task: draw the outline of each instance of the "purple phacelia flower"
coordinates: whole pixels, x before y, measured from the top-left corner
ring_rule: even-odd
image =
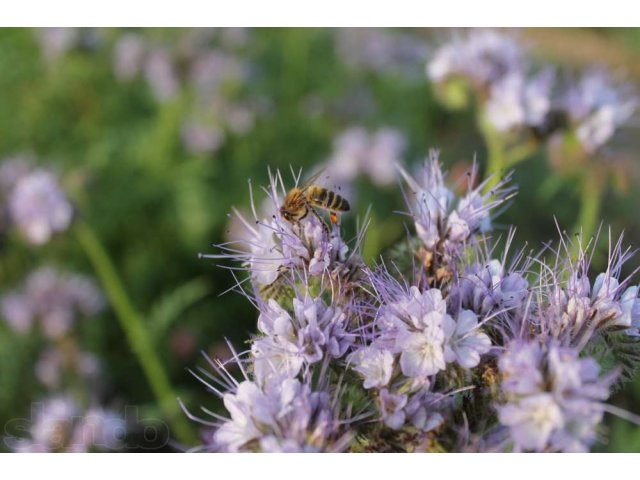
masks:
[[[426,44],[414,36],[390,31],[378,28],[346,28],[337,30],[337,52],[345,64],[352,68],[357,68],[395,75],[401,74],[410,77],[419,75],[419,70],[414,67],[422,64],[425,58]]]
[[[50,338],[58,338],[64,336],[71,328],[78,314],[87,317],[94,315],[104,306],[104,300],[101,293],[92,281],[82,276],[63,274],[48,267],[42,267],[28,276],[22,289],[8,294],[0,299],[0,309],[7,322],[18,331],[22,332],[27,331],[37,319],[45,335]]]
[[[225,134],[223,129],[218,125],[200,122],[194,119],[184,122],[181,135],[183,143],[187,151],[195,155],[210,153],[217,151],[223,144],[225,140]]]
[[[46,244],[54,234],[65,231],[71,223],[73,215],[73,208],[61,187],[55,175],[49,171],[37,169],[19,179],[9,194],[8,203],[8,210],[11,219],[29,243],[36,245]]]
[[[640,325],[640,299],[638,296],[639,286],[633,286],[626,289],[620,300],[620,307],[622,311],[621,315],[617,320],[618,325],[629,327],[628,333],[634,335],[639,335]]]
[[[380,348],[376,345],[370,345],[356,350],[350,357],[352,368],[364,378],[363,388],[367,389],[374,388],[383,388],[390,382],[393,371],[394,363],[394,355],[388,350]]]
[[[341,134],[334,140],[333,151],[328,161],[328,173],[340,183],[352,183],[360,173],[367,174],[376,185],[385,186],[392,184],[396,177],[395,165],[402,163],[402,156],[407,146],[407,142],[404,136],[396,130],[388,127],[382,128],[370,134],[363,127],[352,127]]]
[[[432,151],[421,173],[423,177],[417,181],[401,168],[400,171],[410,189],[408,200],[410,212],[414,220],[417,234],[427,251],[441,257],[438,261],[446,263],[461,256],[467,245],[473,244],[474,235],[490,229],[491,223],[490,212],[502,204],[513,195],[513,188],[507,187],[508,177],[497,184],[491,191],[483,193],[487,181],[472,189],[476,168],[470,175],[468,192],[458,200],[445,183],[437,152]]]
[[[422,292],[416,287],[411,287],[407,293],[396,297],[393,301],[383,305],[376,319],[381,341],[389,345],[393,352],[400,354],[400,366],[403,374],[409,377],[423,377],[435,374],[445,368],[444,348],[445,334],[442,323],[453,321],[446,313],[446,304],[440,291],[436,289],[432,289]]]
[[[405,424],[406,418],[406,413],[404,410],[408,400],[407,395],[401,394],[392,394],[385,388],[380,391],[379,400],[380,409],[384,424],[391,428],[396,430],[401,428]]]
[[[59,347],[46,349],[40,356],[34,368],[35,374],[38,380],[44,385],[50,389],[57,389],[62,386],[66,375],[70,374],[75,378],[85,379],[95,383],[100,372],[100,364],[98,359],[91,353],[78,350],[76,346],[72,344],[64,344]]]
[[[498,363],[504,379],[503,388],[507,402],[497,407],[500,422],[509,429],[515,448],[519,450],[550,451],[586,451],[596,439],[596,427],[600,422],[605,410],[603,402],[607,399],[614,376],[599,377],[600,367],[593,358],[579,358],[577,350],[554,345],[536,345],[531,343],[515,342],[507,346]]]
[[[211,448],[218,451],[234,452],[259,450],[269,452],[285,451],[292,452],[318,452],[332,449],[332,442],[340,428],[339,422],[334,418],[329,395],[323,392],[312,392],[309,386],[295,379],[272,377],[261,387],[257,384],[248,380],[238,384],[232,392],[225,393],[223,398],[225,406],[230,415],[230,419],[222,422],[218,429],[212,435]]]
[[[486,106],[486,117],[496,130],[505,132],[526,126],[533,128],[542,126],[552,106],[551,90],[553,85],[554,75],[552,70],[545,70],[529,79],[525,78],[522,72],[515,73],[505,77],[492,86]]]
[[[460,279],[454,286],[450,295],[456,299],[454,303],[459,302],[461,308],[469,309],[479,315],[484,316],[501,311],[511,311],[524,306],[529,295],[529,284],[521,274],[514,271],[507,273],[499,260],[493,259],[484,264],[476,263],[465,267]]]
[[[146,54],[146,45],[144,39],[139,35],[132,33],[127,33],[119,37],[114,47],[114,53],[113,66],[114,72],[117,78],[122,81],[129,81],[136,77],[140,73],[144,58]]]
[[[4,195],[8,193],[20,179],[28,175],[28,174],[32,169],[33,159],[27,156],[18,156],[16,157],[3,159],[0,165],[0,192]]]
[[[311,212],[299,222],[292,223],[282,218],[279,210],[286,192],[283,186],[282,180],[279,174],[271,177],[267,210],[272,215],[259,215],[252,203],[252,209],[255,221],[250,223],[238,211],[234,212],[246,229],[237,239],[220,246],[224,253],[217,255],[203,255],[207,258],[234,260],[242,262],[249,270],[254,286],[260,290],[275,284],[277,280],[285,280],[291,274],[318,278],[334,287],[340,287],[341,277],[356,269],[359,262],[354,252],[347,256],[349,248],[342,238],[338,227],[334,226],[330,228],[320,216]],[[282,195],[278,191],[278,182],[282,188]]]
[[[93,407],[84,412],[70,396],[51,397],[42,403],[37,403],[32,406],[32,424],[29,431],[30,439],[5,439],[14,452],[64,452],[77,453],[93,451],[106,451],[120,448],[126,432],[126,426],[124,420],[117,414],[101,407]]]
[[[473,29],[466,34],[454,36],[450,42],[443,45],[433,54],[426,68],[428,77],[434,82],[438,83],[457,78],[465,79],[478,88],[483,89],[489,87],[492,83],[497,82],[513,72],[520,72],[523,67],[523,49],[512,35],[492,30],[479,30]]]
[[[201,101],[220,94],[221,89],[230,85],[242,84],[247,77],[248,69],[246,64],[238,57],[228,52],[212,50],[208,50],[198,54],[191,64],[190,81],[199,96]]]
[[[143,69],[146,80],[149,85],[154,96],[158,102],[165,103],[176,97],[180,91],[180,86],[170,54],[167,50],[160,48],[155,48],[149,52],[144,61]]]
[[[255,361],[255,373],[258,378],[265,378],[272,375],[284,375],[292,377],[298,374],[303,365],[310,365],[327,358],[341,358],[353,342],[353,334],[347,333],[347,315],[339,308],[326,305],[322,299],[305,295],[293,298],[293,308],[290,313],[272,299],[262,306],[257,328],[265,335],[255,340],[252,346],[252,351]]]
[[[565,106],[578,138],[586,151],[592,154],[609,141],[619,127],[625,124],[638,108],[638,100],[628,85],[618,85],[604,71],[594,70],[585,74],[566,94]]]
[[[481,355],[487,353],[491,348],[492,344],[490,338],[478,328],[478,318],[476,314],[469,310],[461,310],[456,317],[455,322],[444,322],[445,342],[445,358],[447,362],[456,362],[465,369],[473,368],[479,364]]]

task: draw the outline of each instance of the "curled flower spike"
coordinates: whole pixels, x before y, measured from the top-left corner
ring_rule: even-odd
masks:
[[[491,212],[513,196],[516,189],[507,185],[511,177],[507,176],[490,191],[482,194],[488,180],[473,188],[477,171],[476,165],[469,176],[469,186],[466,194],[458,200],[446,185],[436,150],[432,151],[421,172],[422,176],[421,180],[415,180],[403,169],[399,169],[410,190],[406,196],[410,214],[414,220],[417,236],[422,241],[421,259],[431,281],[442,282],[451,278],[456,268],[454,263],[463,256],[466,247],[474,244],[477,235],[491,229]]]
[[[307,276],[334,290],[345,288],[353,282],[361,263],[358,255],[359,245],[355,245],[349,255],[349,248],[342,238],[338,227],[334,225],[330,229],[318,213],[309,213],[298,222],[287,221],[281,216],[280,209],[286,193],[280,172],[270,176],[270,185],[266,191],[268,199],[268,215],[259,215],[256,210],[252,195],[252,211],[256,221],[250,223],[239,212],[235,212],[246,230],[242,237],[217,246],[222,250],[222,254],[202,255],[203,258],[237,261],[250,272],[252,282],[265,298],[277,297],[288,281],[286,277],[292,274]],[[362,237],[358,236],[356,242]]]
[[[593,247],[578,250],[577,261],[572,259],[572,252],[575,248],[574,243],[563,238],[555,255],[554,263],[550,264],[540,261],[540,273],[536,281],[535,292],[536,297],[527,321],[542,336],[552,338],[566,345],[585,346],[603,332],[630,329],[637,320],[637,314],[634,309],[637,289],[630,285],[631,277],[621,277],[622,266],[634,255],[631,250],[622,246],[623,236],[614,243],[609,239],[610,246],[607,266],[604,272],[598,273],[593,282],[589,279],[591,258]],[[578,237],[576,245],[581,245],[582,239]]]

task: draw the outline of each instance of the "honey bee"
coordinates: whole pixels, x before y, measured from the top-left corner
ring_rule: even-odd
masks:
[[[292,223],[297,223],[306,217],[310,212],[319,217],[314,208],[315,207],[329,211],[331,222],[338,225],[338,212],[344,212],[349,211],[350,206],[347,200],[338,194],[326,188],[313,184],[314,182],[322,172],[319,172],[308,180],[304,186],[292,188],[287,194],[280,209],[280,213],[284,219]]]

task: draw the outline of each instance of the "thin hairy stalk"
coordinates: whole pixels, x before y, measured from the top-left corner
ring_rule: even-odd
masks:
[[[581,232],[581,238],[588,243],[594,234],[599,223],[599,215],[603,192],[603,180],[600,176],[600,173],[596,171],[585,172],[585,176],[581,179],[580,192],[580,202],[579,211],[576,224],[574,231]],[[576,242],[574,245],[573,257],[576,258],[577,251],[574,250],[580,247]]]
[[[75,226],[76,237],[81,247],[85,252],[103,286],[107,297],[126,336],[128,341],[140,364],[152,390],[177,439],[181,442],[187,444],[193,444],[196,440],[189,425],[182,413],[176,395],[162,366],[161,359],[154,350],[151,339],[143,323],[141,316],[136,310],[128,296],[121,280],[106,250],[89,225],[80,221]]]

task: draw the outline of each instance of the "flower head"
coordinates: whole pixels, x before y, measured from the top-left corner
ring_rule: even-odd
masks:
[[[344,132],[334,140],[333,152],[328,161],[328,170],[337,181],[351,183],[359,173],[367,174],[376,185],[385,186],[392,184],[396,177],[395,165],[402,163],[402,156],[406,146],[406,140],[402,134],[396,130],[388,127],[382,128],[371,134],[361,127],[352,127]]]
[[[521,47],[511,35],[493,30],[472,29],[468,34],[455,36],[450,42],[443,45],[433,54],[427,66],[427,75],[433,82],[443,82],[453,78],[463,78],[480,88],[485,88],[514,72],[519,72],[523,63],[523,52]]]
[[[287,221],[281,216],[280,209],[286,194],[280,174],[271,176],[270,187],[267,191],[267,214],[258,214],[254,204],[252,208],[255,221],[250,223],[238,211],[234,212],[245,227],[245,232],[229,244],[219,245],[224,253],[217,255],[204,255],[205,258],[211,258],[241,261],[249,270],[253,284],[267,298],[271,292],[282,287],[282,283],[290,283],[290,278],[303,279],[307,282],[316,279],[332,289],[345,287],[354,272],[360,265],[359,259],[354,253],[348,254],[349,248],[342,238],[338,226],[329,227],[316,211],[310,212],[298,222]]]
[[[73,215],[73,208],[60,186],[56,177],[53,173],[40,169],[36,169],[18,180],[11,192],[8,201],[8,206],[10,217],[28,242],[35,245],[42,245],[49,241],[54,234],[65,231],[70,225]]]
[[[59,338],[63,336],[71,329],[76,317],[80,315],[89,317],[97,313],[105,304],[101,293],[92,281],[82,276],[65,274],[59,272],[49,267],[42,267],[29,274],[22,290],[12,292],[0,298],[0,308],[6,320],[15,330],[23,332],[29,329],[37,319],[45,335],[50,338]]]
[[[619,127],[626,123],[638,108],[638,100],[629,86],[616,84],[606,73],[600,70],[593,70],[586,73],[566,94],[565,107],[574,126],[576,135],[586,151],[592,154],[609,141]]]
[[[17,452],[83,452],[112,450],[120,448],[127,429],[122,418],[115,413],[99,407],[93,407],[86,411],[82,411],[76,402],[67,396],[51,397],[44,402],[35,404],[32,409],[32,417],[33,423],[30,429],[30,438],[26,439],[11,440],[13,450]]]
[[[472,189],[476,171],[475,167],[471,174],[467,193],[458,200],[454,194],[445,184],[444,177],[438,158],[437,152],[432,151],[421,172],[422,176],[421,180],[416,180],[403,170],[399,169],[410,189],[407,196],[410,212],[414,220],[416,232],[424,248],[423,257],[425,269],[432,270],[435,278],[447,275],[440,270],[453,269],[453,262],[462,256],[466,247],[473,245],[476,235],[491,228],[491,211],[505,202],[513,193],[513,188],[507,186],[508,177],[500,182],[489,192],[483,193],[487,181]]]
[[[303,294],[293,297],[293,310],[287,311],[273,299],[262,305],[258,325],[259,330],[264,336],[256,339],[251,347],[255,360],[255,373],[257,378],[262,379],[273,375],[295,377],[304,365],[310,365],[328,358],[341,358],[353,343],[354,335],[348,332],[348,319],[346,313],[339,308],[327,305],[322,298]]]
[[[518,449],[541,451],[586,451],[596,438],[595,428],[600,421],[604,412],[603,401],[607,399],[613,376],[599,377],[600,368],[593,358],[579,358],[577,350],[558,346],[516,342],[508,346],[507,350],[500,358],[499,365],[504,378],[503,387],[507,401],[498,408],[500,422],[509,428],[513,442]]]

